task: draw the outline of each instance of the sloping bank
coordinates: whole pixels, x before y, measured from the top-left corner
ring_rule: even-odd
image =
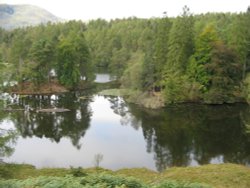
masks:
[[[108,89],[100,92],[101,95],[110,96],[122,96],[128,102],[132,103],[148,108],[155,109],[160,108],[165,106],[165,102],[161,92],[142,92],[138,90],[122,89]]]
[[[0,187],[19,188],[19,187],[40,188],[46,188],[51,187],[55,188],[68,187],[72,188],[89,187],[139,188],[196,188],[201,187],[236,188],[243,188],[250,187],[250,169],[244,166],[231,164],[211,165],[206,165],[198,167],[178,167],[170,168],[163,172],[159,173],[146,169],[122,169],[117,171],[113,171],[100,168],[91,168],[87,169],[77,168],[65,169],[61,168],[37,169],[30,165],[4,164],[0,164]]]

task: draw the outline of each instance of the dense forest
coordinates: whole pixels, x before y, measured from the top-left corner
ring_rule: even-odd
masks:
[[[152,102],[162,105],[167,103],[194,102],[213,104],[229,103],[250,101],[250,9],[243,13],[210,13],[198,15],[191,15],[189,8],[185,6],[182,13],[177,18],[170,18],[165,15],[161,18],[141,19],[135,17],[108,21],[100,19],[84,23],[80,21],[71,21],[64,23],[42,25],[34,27],[21,28],[10,31],[0,30],[0,79],[2,88],[14,81],[18,82],[20,87],[26,82],[31,82],[37,87],[43,83],[50,83],[56,77],[59,83],[70,89],[77,89],[80,84],[93,81],[96,69],[101,67],[112,73],[119,81],[122,88],[129,92],[129,100],[138,103],[144,103],[143,98],[152,99]]]

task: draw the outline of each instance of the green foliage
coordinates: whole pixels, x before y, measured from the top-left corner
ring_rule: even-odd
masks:
[[[210,75],[207,71],[205,66],[211,62],[213,46],[218,40],[217,34],[213,26],[209,25],[203,31],[198,37],[196,41],[195,48],[195,52],[190,59],[190,62],[188,68],[188,73],[190,78],[199,83],[203,86],[202,89],[203,92],[207,91],[209,86],[209,79]]]
[[[153,186],[153,188],[211,188],[211,186],[203,184],[197,183],[182,183],[174,181],[163,181],[163,182],[157,185],[158,186]]]
[[[239,57],[238,61],[241,65],[242,63],[243,70],[242,75],[243,79],[244,79],[247,72],[249,72],[250,68],[250,59],[249,61],[250,53],[250,27],[250,14],[248,13],[241,13],[234,18],[229,26],[228,39],[229,37],[228,43],[230,47],[234,49],[237,53]]]
[[[194,49],[194,21],[193,17],[190,13],[188,8],[185,6],[183,9],[183,14],[175,19],[172,27],[170,31],[168,50],[167,60],[167,64],[165,68],[167,72],[174,72],[185,73],[189,58],[193,53]]]
[[[25,61],[28,57],[29,50],[32,44],[31,39],[26,35],[25,34],[25,30],[17,29],[19,30],[16,30],[14,35],[11,39],[11,43],[8,45],[11,45],[10,52],[9,56],[7,61],[11,63],[13,65],[12,76],[16,81],[20,82],[25,78],[23,74],[23,68]]]
[[[70,173],[75,177],[82,177],[87,175],[87,173],[85,173],[81,167],[75,168],[71,167],[70,169]]]
[[[119,50],[115,48],[112,53],[112,55],[109,67],[111,71],[111,72],[115,73],[115,76],[120,77],[124,71],[127,65],[128,60],[130,59],[130,55],[128,49],[123,48],[119,49]]]
[[[87,46],[85,40],[83,33],[79,33],[71,32],[69,35],[60,39],[58,47],[58,56],[57,69],[57,73],[59,80],[62,84],[67,86],[70,87],[76,87],[79,83],[81,81],[81,77],[85,77],[85,80],[87,80],[89,75],[88,76],[88,71],[90,71],[89,58],[89,51]]]
[[[170,36],[170,30],[172,26],[172,23],[168,17],[164,17],[158,21],[156,27],[156,31],[155,33],[156,37],[154,47],[155,45],[154,55],[153,55],[155,67],[155,75],[154,75],[156,82],[160,82],[163,78],[164,71],[163,67],[165,66],[168,61],[167,57],[169,44],[168,46],[168,44]]]
[[[88,174],[83,177],[76,177],[71,174],[72,170],[70,169],[36,169],[29,165],[5,164],[0,166],[0,172],[7,172],[12,174],[8,177],[4,176],[0,177],[0,187],[7,187],[20,188],[27,187],[31,188],[58,187],[75,187],[79,188],[92,187],[118,187],[123,188],[129,187],[134,188],[138,187],[147,188],[192,188],[205,187],[203,188],[214,187],[226,187],[230,188],[239,187],[249,187],[250,181],[249,168],[241,165],[232,164],[211,165],[205,165],[197,167],[174,167],[160,173],[145,169],[122,169],[118,171],[101,170],[97,170],[94,168],[83,170]]]
[[[96,187],[96,188],[100,187],[119,188],[140,188],[147,187],[138,181],[132,178],[123,178],[123,177],[101,174],[99,175],[92,175],[84,177],[85,178],[79,177],[69,176],[69,175],[65,177],[45,177],[31,178],[24,180],[0,180],[0,187],[18,188],[23,187],[29,187],[50,188],[62,188],[66,187],[77,188],[85,188]]]
[[[140,90],[141,89],[141,85],[142,81],[141,80],[143,68],[143,55],[142,51],[141,53],[137,52],[139,53],[132,54],[132,56],[129,62],[128,63],[128,68],[124,71],[122,76],[121,79],[122,87],[136,90]]]
[[[6,64],[8,63],[1,62],[1,59],[0,61],[0,73],[1,71],[0,78],[0,89],[4,87],[4,83],[7,83],[7,86],[11,80],[11,71],[13,68],[11,64]]]
[[[30,50],[30,54],[31,60],[33,63],[34,61],[35,67],[32,68],[32,72],[31,73],[34,80],[37,85],[38,83],[38,85],[44,82],[45,82],[46,78],[49,82],[50,81],[50,77],[49,73],[53,66],[53,61],[54,53],[55,55],[54,49],[50,41],[43,39],[37,40],[39,41],[34,42]]]
[[[51,76],[58,76],[50,74],[52,70],[54,71],[58,70],[59,61],[60,59],[60,64],[64,64],[63,61],[65,57],[66,61],[65,66],[61,66],[59,71],[60,77],[64,78],[64,84],[70,87],[76,86],[79,82],[81,78],[85,78],[85,80],[93,80],[93,74],[92,67],[90,64],[90,56],[88,46],[85,40],[83,32],[85,31],[86,27],[82,22],[71,21],[65,23],[41,25],[36,27],[30,27],[21,29],[17,29],[9,32],[3,33],[5,40],[0,42],[0,49],[3,49],[1,55],[6,63],[13,67],[9,72],[7,79],[11,80],[15,80],[21,83],[27,81],[32,82],[38,86],[44,83],[50,83],[51,79]],[[65,48],[64,52],[72,54],[65,55],[64,53],[56,51],[64,46]],[[68,68],[69,72],[63,71],[63,68]],[[65,81],[66,78],[70,80],[72,75],[72,81]]]
[[[210,186],[204,184],[196,183],[184,183],[175,181],[167,180],[157,184],[151,185],[147,185],[133,178],[127,177],[123,177],[115,175],[101,174],[95,175],[90,175],[83,177],[76,177],[68,175],[64,177],[50,177],[42,176],[35,178],[30,178],[23,180],[0,180],[0,187],[13,188],[27,187],[34,188],[32,187],[45,188],[62,188],[66,187],[77,188],[88,188],[93,187],[100,188],[98,187],[119,188],[150,188],[148,187],[157,188],[209,188]]]
[[[211,75],[209,81],[210,85],[209,86],[209,91],[205,95],[205,101],[208,103],[221,103],[226,102],[231,103],[236,101],[234,100],[240,97],[238,94],[241,90],[241,81],[242,65],[237,62],[237,56],[234,51],[228,48],[221,42],[215,43],[213,48],[212,55],[211,63],[206,66],[207,72]]]
[[[76,54],[75,50],[76,46],[72,46],[74,45],[74,38],[73,38],[67,37],[69,38],[64,38],[60,41],[58,49],[58,62],[57,69],[58,77],[61,83],[64,85],[69,86],[67,87],[75,86],[79,83],[80,79],[80,74],[79,65],[79,61],[78,63],[75,56]],[[74,37],[73,34],[70,36]]]
[[[151,89],[155,87],[159,87],[160,88],[162,87],[162,83],[164,71],[164,66],[166,65],[167,61],[169,35],[172,24],[169,19],[170,18],[165,17],[163,18],[158,20],[152,23],[151,25],[153,33],[150,34],[155,35],[155,37],[150,38],[150,41],[146,43],[147,45],[146,49],[145,50],[145,54],[143,63],[141,76],[140,80],[142,80],[141,85],[142,89],[145,90]]]
[[[153,55],[153,46],[154,45],[150,44],[144,57],[144,59],[142,67],[142,71],[140,80],[142,81],[141,88],[142,86],[143,90],[150,90],[154,83],[155,79],[154,80],[155,71],[155,67]]]
[[[171,103],[188,102],[186,101],[192,102],[196,102],[198,101],[200,97],[200,93],[199,91],[202,86],[198,83],[197,82],[193,82],[185,75],[182,76],[177,74],[170,74],[166,79],[165,84],[165,88],[164,92],[165,98],[166,103]]]
[[[235,99],[240,97],[241,89],[241,84],[242,64],[238,62],[238,57],[234,51],[230,49],[219,39],[217,34],[213,26],[209,25],[202,32],[196,40],[195,51],[194,55],[190,59],[188,70],[188,74],[190,78],[201,85],[201,90],[203,94],[203,98],[206,103],[216,103],[231,102],[235,102]]]
[[[135,188],[141,188],[145,187],[144,185],[137,180],[136,180],[132,178],[126,178],[117,176],[107,175],[103,174],[103,175],[88,177],[85,178],[81,180],[81,184],[83,185],[87,185],[91,187],[94,186],[103,185],[101,186],[113,188],[118,187]]]
[[[244,82],[244,91],[245,93],[244,92],[246,100],[249,104],[250,102],[250,74],[247,74],[245,79]]]
[[[196,101],[208,103],[218,103],[242,101],[243,92],[242,87],[243,81],[250,70],[250,16],[249,12],[237,14],[223,13],[210,13],[198,15],[192,15],[186,5],[181,15],[175,18],[164,17],[160,18],[142,19],[136,18],[118,19],[107,21],[100,19],[91,21],[86,25],[80,21],[71,21],[64,23],[42,25],[8,31],[0,30],[0,82],[16,80],[20,83],[30,81],[37,85],[50,82],[50,70],[56,70],[56,76],[60,83],[70,88],[76,88],[83,83],[93,80],[93,71],[95,67],[104,67],[114,75],[120,81],[123,88],[135,90],[139,93],[154,92],[161,93],[167,103],[175,102]]]
[[[0,179],[2,179],[6,178],[6,179],[12,176],[12,173],[7,169],[3,167],[4,166],[0,164]]]

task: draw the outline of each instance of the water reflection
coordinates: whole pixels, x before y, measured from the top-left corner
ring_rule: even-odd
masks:
[[[95,82],[98,83],[105,83],[115,80],[115,77],[110,75],[111,74],[105,73],[98,73],[97,75],[96,73]]]
[[[16,131],[7,127],[0,127],[0,164],[2,161],[2,157],[11,156],[14,151],[14,146],[16,142],[17,136],[18,136]],[[0,124],[4,122],[2,121],[7,117],[5,116],[7,115],[0,110]],[[4,109],[3,108],[5,104],[4,101],[0,100],[0,109]]]
[[[14,151],[14,147],[13,146],[15,143],[17,138],[17,134],[16,131],[12,130],[0,129],[0,164],[2,161],[2,157],[11,156]]]
[[[245,127],[242,120],[249,121],[243,117],[245,116],[249,117],[249,107],[245,105],[231,105],[215,106],[193,105],[179,105],[156,111],[141,109],[135,106],[130,106],[131,113],[134,116],[131,121],[131,124],[138,122],[140,122],[143,130],[143,134],[147,143],[147,151],[156,153],[154,157],[157,170],[160,171],[172,166],[188,166],[198,164],[218,163],[223,162],[237,163],[246,165],[250,165],[250,135],[246,134]],[[135,116],[138,121],[133,121]]]
[[[71,141],[74,146],[80,149],[81,145],[79,143],[80,138],[84,136],[86,132],[90,125],[89,123],[91,115],[91,112],[88,106],[90,99],[81,100],[79,99],[80,93],[72,93],[50,97],[48,96],[31,96],[23,98],[19,101],[19,107],[28,106],[34,110],[30,111],[24,111],[20,110],[10,114],[10,118],[15,125],[16,128],[24,138],[29,137],[47,138],[58,143],[64,137],[68,137]],[[45,108],[66,108],[70,110],[69,112],[61,113],[40,113],[36,112],[36,109]]]
[[[250,134],[247,133],[245,124],[250,124],[250,110],[249,106],[240,104],[234,105],[226,105],[210,106],[189,104],[183,105],[170,106],[164,109],[156,110],[145,109],[125,102],[122,97],[106,97],[78,92],[54,96],[44,96],[22,97],[7,105],[13,109],[20,109],[12,111],[0,111],[0,128],[4,128],[6,120],[10,121],[20,133],[22,138],[17,141],[17,150],[14,154],[11,161],[16,162],[23,162],[25,157],[25,162],[41,167],[50,166],[58,167],[79,166],[93,166],[93,158],[96,153],[101,153],[105,156],[102,165],[103,167],[113,169],[128,167],[145,167],[160,171],[172,166],[191,166],[212,163],[224,163],[226,162],[250,165]],[[37,113],[36,109],[49,107],[66,108],[71,111],[62,113]],[[26,148],[40,148],[36,151],[37,155],[30,157],[30,151],[26,151]],[[28,105],[32,110],[23,110]],[[71,145],[65,140],[67,138],[71,141]]]

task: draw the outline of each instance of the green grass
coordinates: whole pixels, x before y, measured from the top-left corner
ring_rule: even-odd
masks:
[[[221,164],[219,165],[206,165],[199,167],[177,168],[171,168],[163,173],[161,178],[159,179],[173,179],[179,181],[196,182],[200,183],[198,182],[206,183],[212,186],[222,188],[237,188],[235,187],[242,188],[249,188],[250,186],[250,168],[248,167],[243,166],[234,164]]]
[[[19,187],[38,188],[75,188],[96,187],[123,188],[142,188],[147,186],[137,180],[131,178],[127,178],[121,177],[105,174],[99,174],[97,175],[89,175],[85,177],[75,177],[71,175],[68,175],[64,177],[46,177],[42,176],[35,178],[29,178],[25,180],[11,180],[1,181],[0,179],[0,187],[19,188]]]
[[[115,171],[99,168],[90,168],[86,169],[78,168],[72,168],[68,169],[60,168],[55,168],[37,169],[30,165],[20,164],[22,165],[14,164],[5,164],[0,166],[0,187],[12,188],[21,187],[35,188],[64,187],[112,187],[116,188],[123,187],[130,187],[134,188],[138,187],[147,188],[198,188],[202,187],[235,188],[233,187],[242,188],[246,188],[250,187],[250,169],[244,166],[232,164],[210,165],[206,165],[198,167],[176,167],[170,168],[165,171],[160,173],[143,168],[123,169]]]

